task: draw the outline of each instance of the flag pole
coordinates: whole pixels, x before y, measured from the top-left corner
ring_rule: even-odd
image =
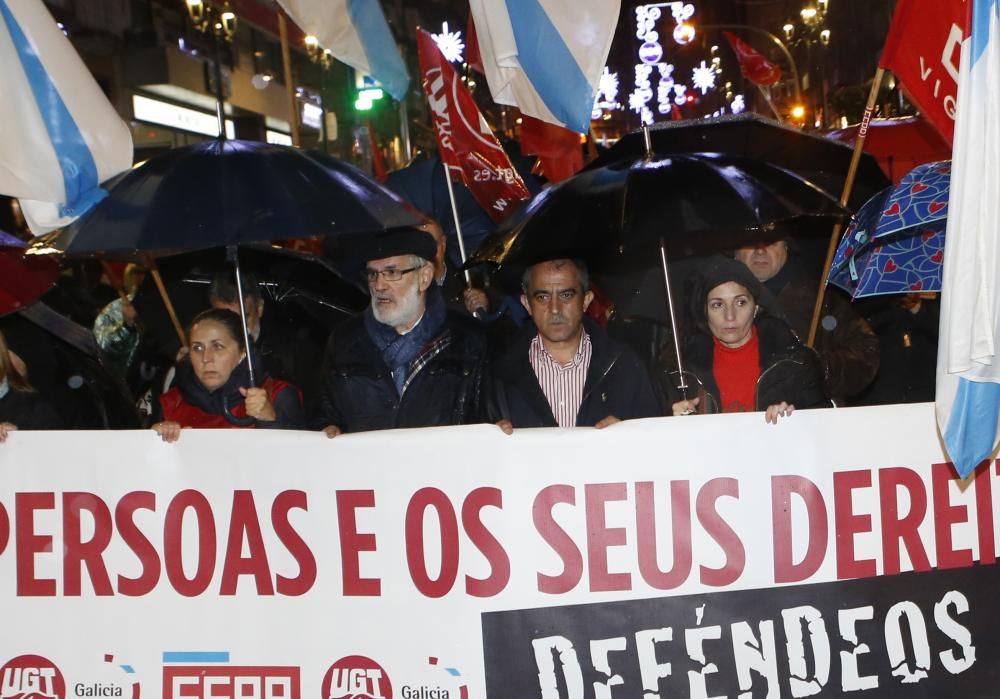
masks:
[[[780,123],[784,123],[784,122],[770,97],[762,85],[754,83],[757,87],[765,101],[773,113],[776,119]]]
[[[462,231],[453,189],[453,185],[450,174],[448,165],[441,159],[442,166],[444,167],[444,171],[451,208],[455,225],[456,235],[459,247],[459,251],[463,266],[463,271],[467,288],[472,288],[471,276],[469,270],[465,269],[466,257],[466,253]]]
[[[285,12],[280,6],[276,8],[278,20],[284,79],[290,112],[289,121],[291,129],[292,145],[298,147],[300,144],[300,131],[292,72],[287,23]]]
[[[874,112],[879,89],[885,72],[883,67],[879,66],[875,74],[855,143],[851,161],[839,202],[841,207],[846,207],[855,180],[870,122]],[[838,222],[833,228],[822,273],[820,277],[815,303],[807,340],[806,346],[813,347],[825,296],[826,284],[840,237],[843,224]]]

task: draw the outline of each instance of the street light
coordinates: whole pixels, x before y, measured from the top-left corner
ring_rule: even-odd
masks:
[[[194,29],[200,32],[210,34],[212,39],[216,104],[219,132],[219,138],[224,141],[226,137],[224,109],[224,96],[222,80],[220,42],[230,43],[234,38],[237,26],[237,18],[227,2],[220,7],[207,4],[204,0],[186,0],[185,6]]]
[[[814,55],[812,49],[812,45],[820,45],[824,50],[829,46],[831,39],[831,30],[825,26],[826,18],[829,7],[829,0],[817,0],[801,9],[799,13],[800,20],[797,24],[789,21],[782,27],[788,44],[793,49],[804,50],[806,61],[806,70],[804,77],[807,82],[806,89],[812,90],[812,75],[814,67]],[[821,75],[821,95],[823,114],[823,124],[828,120],[828,114],[827,86],[825,79]],[[814,104],[819,100],[812,100]]]

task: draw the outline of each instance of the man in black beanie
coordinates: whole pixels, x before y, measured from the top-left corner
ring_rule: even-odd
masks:
[[[343,432],[474,423],[486,419],[482,390],[486,385],[487,347],[485,337],[473,319],[448,311],[434,280],[435,239],[428,233],[415,228],[402,228],[356,238],[346,246],[362,261],[372,301],[366,310],[333,330],[326,352],[323,369],[321,410],[327,436],[334,437]]]

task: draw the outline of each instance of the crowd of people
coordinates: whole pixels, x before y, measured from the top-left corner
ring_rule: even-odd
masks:
[[[607,308],[595,314],[597,289],[583,260],[567,258],[538,260],[524,267],[519,294],[511,294],[524,315],[500,320],[486,310],[498,302],[481,289],[469,288],[451,298],[443,292],[446,273],[444,236],[433,222],[421,228],[396,229],[356,239],[350,254],[361,262],[370,297],[368,307],[333,327],[321,359],[299,343],[282,343],[280,334],[263,331],[264,299],[253,275],[244,279],[242,304],[231,272],[218,274],[210,286],[206,306],[187,326],[183,345],[165,379],[147,390],[147,426],[171,443],[190,428],[322,429],[330,439],[348,432],[491,422],[508,434],[526,427],[606,427],[624,419],[726,412],[763,412],[765,422],[774,423],[798,410],[861,402],[882,375],[893,381],[891,367],[879,373],[879,337],[855,306],[834,292],[827,293],[814,349],[804,346],[817,289],[785,240],[768,241],[700,260],[686,287],[680,353],[672,341],[654,349],[655,363],[607,331]],[[30,363],[9,348],[0,333],[0,443],[15,429],[67,428],[49,396],[32,385]],[[130,293],[110,302],[94,324],[107,364],[124,376],[135,359],[141,322],[131,302],[141,275],[131,269]],[[911,300],[890,307],[915,318],[923,303]]]

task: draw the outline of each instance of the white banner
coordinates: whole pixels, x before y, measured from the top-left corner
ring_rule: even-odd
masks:
[[[995,677],[998,646],[973,620],[990,616],[970,590],[943,578],[945,568],[987,583],[996,558],[995,466],[981,466],[976,478],[960,483],[940,450],[931,404],[877,408],[801,411],[771,427],[759,413],[633,421],[602,430],[523,430],[508,438],[492,425],[324,437],[316,432],[185,430],[177,444],[164,444],[151,432],[16,432],[0,448],[0,698],[125,696],[298,698],[623,697],[725,696],[763,688],[789,696],[929,692]],[[676,610],[693,599],[690,619]],[[863,586],[878,583],[880,602]]]

